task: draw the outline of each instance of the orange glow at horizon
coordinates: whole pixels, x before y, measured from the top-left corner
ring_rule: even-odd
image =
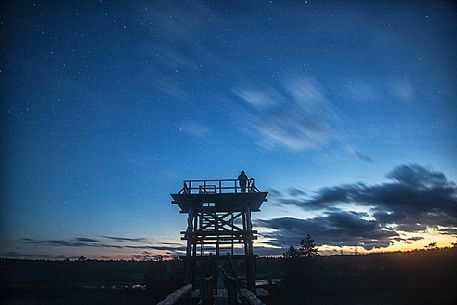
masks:
[[[323,245],[319,246],[319,251],[330,254],[343,251],[346,254],[352,254],[356,253],[363,254],[377,253],[396,252],[404,252],[423,249],[426,249],[430,243],[436,243],[436,248],[452,247],[453,243],[457,242],[457,237],[452,235],[447,235],[439,233],[436,229],[430,229],[425,232],[420,232],[414,233],[401,231],[397,231],[402,239],[406,239],[406,241],[393,241],[389,246],[381,248],[375,248],[368,250],[359,245],[356,247],[355,245],[351,246],[339,246]],[[421,237],[424,239],[413,241],[407,241],[408,238]]]

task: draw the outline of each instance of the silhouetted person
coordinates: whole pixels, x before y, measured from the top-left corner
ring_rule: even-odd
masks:
[[[246,192],[246,183],[248,178],[243,170],[242,172],[241,170],[241,174],[238,177],[239,182],[241,190],[242,193]]]

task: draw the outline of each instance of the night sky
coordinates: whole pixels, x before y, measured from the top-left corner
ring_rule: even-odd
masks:
[[[182,249],[179,231],[185,229],[186,219],[171,202],[170,194],[179,190],[184,179],[236,178],[242,169],[255,180],[259,189],[270,192],[268,201],[254,218],[254,225],[260,234],[255,253],[279,255],[310,232],[323,253],[390,251],[449,245],[457,239],[457,10],[451,1],[393,1],[258,1],[250,2],[156,1],[10,1],[1,5],[0,24],[2,43],[0,64],[1,132],[1,165],[0,256],[55,259],[84,255],[91,258],[151,258],[157,255],[178,255]]]

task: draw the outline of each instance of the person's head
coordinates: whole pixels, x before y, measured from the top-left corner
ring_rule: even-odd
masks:
[[[243,171],[241,171],[241,174],[245,174],[245,172]]]

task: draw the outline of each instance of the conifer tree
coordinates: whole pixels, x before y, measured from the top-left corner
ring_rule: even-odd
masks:
[[[310,234],[307,234],[305,238],[306,239],[301,240],[300,245],[299,252],[300,256],[310,257],[313,256],[318,256],[318,249],[315,242],[312,238]]]
[[[300,256],[300,252],[295,247],[291,245],[289,249],[287,251],[283,253],[283,257],[286,258],[294,258]]]

